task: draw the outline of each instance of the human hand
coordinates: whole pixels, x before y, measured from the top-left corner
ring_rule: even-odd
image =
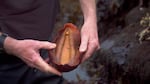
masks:
[[[40,49],[45,49],[50,50],[56,47],[56,44],[44,41],[28,40],[16,40],[12,38],[8,37],[7,37],[4,43],[4,46],[5,50],[8,54],[12,54],[16,56],[22,60],[28,65],[31,67],[38,69],[44,72],[49,73],[51,72],[58,75],[61,75],[61,73],[51,66],[44,61],[40,55],[39,52]]]
[[[99,42],[98,38],[99,40],[98,36],[97,27],[96,23],[93,23],[89,21],[88,23],[88,21],[84,23],[81,30],[81,42],[79,50],[82,54],[83,52],[83,56],[82,61],[83,62],[91,56],[94,52],[100,48]]]

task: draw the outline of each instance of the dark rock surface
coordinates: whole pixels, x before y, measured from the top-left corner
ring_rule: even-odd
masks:
[[[141,43],[139,37],[139,35],[143,35],[141,37],[146,34],[141,34],[141,30],[142,31],[150,26],[144,26],[140,24],[141,20],[148,12],[150,15],[150,1],[148,0],[97,0],[98,25],[99,29],[99,35],[101,43],[101,49],[95,53],[93,55],[88,61],[81,65],[81,67],[85,68],[90,78],[89,80],[81,80],[79,76],[77,74],[78,82],[66,82],[66,84],[150,84],[150,41],[144,41],[143,39]],[[62,25],[67,22],[71,22],[77,25],[77,26],[81,26],[83,21],[83,19],[78,2],[77,1],[69,0],[63,0],[67,2],[64,2],[61,4],[62,8],[61,7],[62,12],[60,14],[60,18],[57,24],[57,27],[61,27],[59,26]],[[67,4],[69,3],[70,7],[66,6],[68,8],[65,8],[66,3]],[[150,36],[150,32],[145,36]],[[148,21],[149,25],[150,23],[150,19],[146,21]],[[143,3],[141,2],[144,1]],[[75,12],[72,11],[74,10]]]
[[[108,29],[105,36],[108,34],[110,34],[106,37],[103,37],[102,35],[101,50],[97,51],[91,59],[85,64],[87,67],[87,71],[92,78],[91,81],[94,79],[99,79],[99,80],[94,82],[94,83],[101,84],[150,84],[150,66],[149,68],[150,62],[150,41],[143,41],[141,44],[137,36],[140,32],[146,28],[147,27],[143,27],[140,23],[141,18],[145,16],[147,14],[145,13],[150,13],[150,8],[145,8],[142,10],[137,6],[138,7],[134,7],[130,12],[128,12],[124,18],[124,20],[126,24],[117,32],[118,30],[116,27]],[[88,69],[90,67],[96,68],[95,69]],[[111,29],[111,33],[110,31]]]

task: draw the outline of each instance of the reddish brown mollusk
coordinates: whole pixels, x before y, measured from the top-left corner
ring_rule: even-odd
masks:
[[[60,71],[64,72],[72,70],[77,67],[80,63],[80,56],[79,47],[81,39],[79,29],[74,25],[70,23],[68,23],[64,25],[64,27],[59,33],[57,37],[55,42],[57,46],[56,47],[56,48],[51,51],[50,52],[50,60],[52,65]]]

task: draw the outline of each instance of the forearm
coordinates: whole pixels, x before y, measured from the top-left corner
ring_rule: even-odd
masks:
[[[97,22],[96,9],[96,1],[94,0],[80,0],[81,7],[83,12],[84,18],[84,23],[81,30],[81,39],[80,50],[79,48],[80,52],[84,52],[83,59],[82,57],[82,62],[83,62],[87,59],[98,49],[99,49],[99,45],[98,34]]]
[[[8,38],[7,36],[4,42],[4,48],[6,53],[14,55],[16,54],[14,52],[19,49],[17,49],[18,42],[19,41],[13,38],[8,36]]]
[[[80,0],[81,7],[83,12],[84,18],[85,23],[87,21],[88,21],[92,22],[97,23],[97,19],[95,18],[97,18],[96,13],[96,1],[94,0]]]

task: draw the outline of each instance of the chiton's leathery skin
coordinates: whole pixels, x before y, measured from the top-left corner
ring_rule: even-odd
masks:
[[[56,48],[50,51],[50,61],[51,65],[52,65],[57,69],[62,72],[66,72],[70,71],[74,69],[80,64],[81,58],[81,53],[79,52],[79,48],[81,40],[80,32],[78,28],[74,25],[71,23],[66,23],[64,26],[64,28],[58,32],[56,39],[54,42],[56,43]]]

